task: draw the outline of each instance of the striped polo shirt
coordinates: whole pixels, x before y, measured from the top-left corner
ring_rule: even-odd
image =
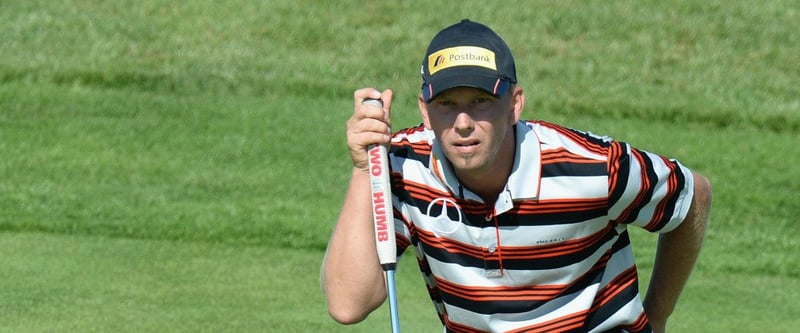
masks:
[[[508,182],[493,206],[489,206],[478,196],[460,184],[431,131],[419,126],[400,131],[393,136],[390,154],[395,221],[399,254],[413,246],[433,303],[447,332],[650,332],[638,291],[637,274],[627,228],[632,224],[653,232],[667,232],[678,226],[687,214],[693,193],[691,171],[676,161],[634,148],[625,143],[541,121],[520,121],[516,126],[516,156]]]

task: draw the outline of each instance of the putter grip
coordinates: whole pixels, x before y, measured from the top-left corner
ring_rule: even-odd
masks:
[[[370,145],[367,150],[368,154],[373,222],[377,251],[380,263],[385,270],[394,269],[397,260],[394,223],[388,159],[388,144]],[[362,103],[381,108],[383,107],[381,100],[371,99],[367,99]]]

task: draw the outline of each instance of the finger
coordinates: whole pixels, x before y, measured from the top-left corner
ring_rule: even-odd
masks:
[[[384,119],[387,124],[390,124],[390,116],[391,108],[393,97],[393,92],[391,89],[387,89],[381,92],[373,88],[361,88],[363,89],[356,90],[354,94],[354,99],[355,109],[358,110],[359,108],[359,104],[363,104],[364,101],[368,99],[377,99],[381,100],[383,107],[383,113],[380,118]]]
[[[348,136],[348,145],[352,150],[356,150],[360,152],[366,153],[365,150],[370,145],[376,145],[385,144],[389,142],[390,138],[388,135],[376,132],[360,132],[354,133]]]
[[[363,88],[355,91],[354,94],[354,104],[357,108],[361,104],[362,104],[365,99],[381,99],[381,92],[373,88]]]
[[[374,119],[384,123],[389,127],[389,120],[387,116],[388,113],[386,107],[380,104],[379,104],[383,99],[366,99],[356,110],[356,118],[363,119]]]
[[[383,99],[381,98],[371,99],[373,98],[367,98],[358,105],[357,104],[352,118],[352,122],[348,125],[356,131],[370,131],[388,134],[391,135],[391,129],[388,117],[387,116],[388,113],[386,108],[382,106]],[[381,97],[391,98],[391,92]],[[382,103],[369,103],[370,100],[376,100]],[[357,101],[361,96],[356,97]],[[370,122],[366,120],[374,120]]]
[[[391,125],[391,113],[393,97],[393,91],[390,89],[385,89],[381,94],[380,99],[382,100],[384,113],[384,119],[387,124]]]
[[[388,125],[381,119],[369,117],[358,119],[352,119],[348,125],[349,135],[373,134],[376,136],[369,136],[373,140],[365,143],[361,140],[355,140],[354,143],[365,146],[376,143],[385,143],[389,141],[391,133]]]

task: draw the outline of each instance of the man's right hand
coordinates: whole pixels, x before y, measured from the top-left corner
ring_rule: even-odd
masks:
[[[368,172],[368,164],[367,147],[372,144],[384,144],[389,142],[391,138],[391,128],[390,117],[391,105],[393,94],[392,90],[388,89],[381,92],[373,88],[363,88],[355,91],[354,96],[354,111],[347,123],[347,132],[346,130],[347,142],[354,167],[360,171]],[[373,105],[369,105],[362,103],[367,99],[380,99],[384,105],[382,110]]]

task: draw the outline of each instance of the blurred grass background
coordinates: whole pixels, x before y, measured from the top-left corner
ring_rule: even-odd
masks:
[[[327,331],[372,332],[389,328],[386,311],[378,311],[357,327],[339,327],[327,317],[317,283],[319,264],[346,187],[349,165],[344,139],[344,123],[352,109],[352,91],[365,85],[396,90],[393,124],[398,128],[419,123],[415,100],[419,87],[419,62],[429,39],[440,29],[465,17],[488,24],[505,38],[515,53],[520,81],[529,99],[524,117],[544,119],[610,136],[678,159],[713,180],[715,199],[705,250],[670,326],[672,331],[791,332],[800,325],[800,265],[798,261],[800,98],[798,56],[800,52],[800,5],[792,1],[578,1],[436,2],[192,1],[7,1],[0,3],[0,280],[0,332],[89,331],[232,331],[298,332]],[[399,283],[403,330],[424,332],[440,330],[412,259],[402,262]],[[644,282],[652,264],[654,237],[638,232],[633,234]]]

